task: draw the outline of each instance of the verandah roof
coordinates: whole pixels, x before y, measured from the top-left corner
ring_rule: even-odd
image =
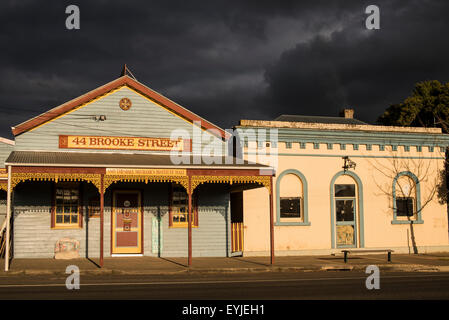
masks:
[[[169,154],[147,154],[125,153],[99,153],[87,152],[83,153],[79,152],[49,152],[27,151],[13,151],[5,162],[6,166],[10,165],[15,166],[36,166],[89,167],[106,167],[135,168],[183,168],[216,169],[272,169],[268,166],[243,160],[232,158],[232,163],[226,163],[223,156],[220,162],[211,164],[205,163],[203,157],[198,157],[202,163],[195,163],[190,155],[188,164],[174,164]]]

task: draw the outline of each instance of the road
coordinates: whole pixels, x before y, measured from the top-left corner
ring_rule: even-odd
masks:
[[[232,273],[224,274],[194,274],[154,276],[108,275],[94,276],[80,275],[80,290],[68,290],[65,285],[65,276],[44,275],[36,276],[0,276],[0,300],[11,299],[169,299],[173,300],[184,299],[216,299],[227,300],[252,299],[259,300],[266,299],[270,300],[277,299],[283,300],[298,299],[342,299],[346,300],[361,299],[449,299],[449,273],[384,273],[380,275],[380,289],[368,290],[364,284],[368,275],[360,272],[331,272],[281,272],[236,274]]]

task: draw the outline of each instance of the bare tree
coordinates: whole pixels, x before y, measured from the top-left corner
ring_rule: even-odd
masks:
[[[368,160],[374,170],[379,175],[373,175],[373,180],[379,191],[379,196],[384,196],[388,198],[389,208],[389,212],[393,213],[399,209],[398,206],[401,205],[401,210],[405,209],[406,213],[404,218],[409,221],[410,229],[410,240],[415,254],[418,252],[413,223],[426,207],[438,196],[441,204],[441,194],[447,194],[447,189],[445,192],[446,182],[442,180],[442,176],[446,177],[445,170],[441,170],[437,174],[435,171],[438,166],[439,159],[431,159],[423,157],[411,157],[398,150],[398,151],[389,150],[389,156],[381,159],[375,158]],[[420,206],[418,207],[417,190],[418,186],[420,189]]]

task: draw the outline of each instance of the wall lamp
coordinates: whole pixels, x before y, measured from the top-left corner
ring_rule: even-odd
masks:
[[[342,168],[346,171],[350,169],[354,169],[354,171],[356,167],[356,163],[354,161],[350,160],[348,156],[345,156],[341,158],[344,160],[344,164]]]

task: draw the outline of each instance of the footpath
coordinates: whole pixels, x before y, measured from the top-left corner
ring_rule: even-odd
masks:
[[[15,275],[64,274],[67,266],[74,265],[78,267],[81,274],[118,274],[145,275],[194,273],[259,272],[302,272],[325,271],[365,271],[368,265],[377,265],[381,271],[416,272],[449,272],[449,253],[415,254],[396,254],[392,253],[392,262],[388,262],[386,254],[376,254],[350,255],[348,261],[344,263],[342,255],[312,256],[288,256],[276,257],[274,265],[270,265],[269,257],[265,257],[193,258],[190,268],[187,264],[187,258],[124,257],[113,257],[104,259],[104,266],[100,269],[98,258],[89,259],[85,258],[66,260],[44,259],[13,259],[8,272],[4,272],[4,261],[0,261],[0,276]]]

